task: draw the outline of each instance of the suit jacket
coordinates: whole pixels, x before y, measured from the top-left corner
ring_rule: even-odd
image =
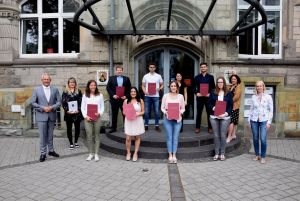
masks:
[[[35,88],[32,95],[31,104],[36,111],[36,121],[48,121],[49,118],[51,121],[55,121],[56,119],[56,111],[61,105],[61,98],[59,92],[57,88],[53,86],[50,86],[50,89],[51,93],[49,102],[48,102],[42,86],[39,86]],[[43,111],[43,108],[45,108],[45,106],[52,106],[53,108],[53,110],[51,112],[47,113]]]
[[[115,100],[113,98],[114,95],[116,95],[116,88],[118,85],[117,80],[117,76],[115,75],[113,76],[111,76],[108,81],[106,89],[109,94],[111,100]],[[128,96],[130,91],[131,85],[131,83],[129,77],[123,76],[122,74],[123,80],[123,85],[121,85],[125,87],[125,96]]]

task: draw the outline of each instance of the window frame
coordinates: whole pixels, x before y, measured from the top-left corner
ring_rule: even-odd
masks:
[[[64,41],[63,30],[63,20],[66,19],[73,19],[75,12],[69,12],[63,13],[63,0],[58,0],[58,13],[42,13],[42,2],[44,1],[38,0],[37,1],[37,13],[32,14],[20,13],[20,22],[19,27],[20,41],[20,45],[19,52],[20,58],[51,58],[55,57],[72,58],[78,58],[80,52],[70,53],[64,53],[63,46]],[[52,18],[58,19],[58,53],[43,53],[43,44],[42,37],[43,39],[42,30],[42,23],[43,19],[49,19]],[[38,53],[36,54],[27,54],[22,52],[23,48],[23,36],[24,32],[23,27],[24,25],[23,20],[26,19],[31,19],[34,18],[38,19]],[[29,0],[23,0],[19,5],[20,11],[22,6],[22,5],[28,1]],[[78,32],[80,31],[79,29]]]
[[[280,0],[280,4],[275,6],[267,6],[262,4],[263,8],[267,11],[266,12],[272,11],[279,12],[280,19],[279,22],[279,42],[278,40],[279,46],[279,50],[278,54],[262,54],[262,31],[263,25],[261,25],[257,28],[258,30],[258,39],[257,37],[258,46],[257,44],[258,51],[257,55],[254,55],[254,53],[250,54],[242,54],[238,53],[238,58],[243,59],[250,59],[248,58],[257,59],[282,59],[282,0]],[[247,10],[249,7],[249,5],[239,5],[239,0],[237,0],[237,17],[239,21],[239,12],[242,10]],[[254,33],[252,38],[253,42],[253,49],[255,49],[255,42]],[[258,14],[258,20],[261,20],[261,16],[262,15]],[[237,43],[239,46],[239,37],[237,37]],[[256,30],[252,29],[253,33]]]

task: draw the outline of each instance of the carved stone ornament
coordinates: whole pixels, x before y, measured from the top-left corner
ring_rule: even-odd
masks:
[[[0,6],[0,18],[4,18],[15,19],[19,20],[19,13],[20,13],[18,9],[8,6]]]

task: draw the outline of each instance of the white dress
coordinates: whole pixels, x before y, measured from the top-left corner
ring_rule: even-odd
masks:
[[[125,120],[124,127],[125,133],[126,135],[135,136],[140,135],[144,133],[145,133],[144,123],[143,116],[137,116],[136,119],[132,120],[128,120],[125,116]],[[141,110],[141,108],[140,103],[136,102],[138,103],[133,103],[134,108],[136,112],[140,112]]]

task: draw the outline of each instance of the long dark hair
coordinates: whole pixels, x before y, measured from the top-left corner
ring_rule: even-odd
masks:
[[[132,99],[131,95],[130,94],[130,93],[133,88],[136,92],[136,98],[137,102],[141,102],[140,94],[137,88],[135,87],[131,87],[129,91],[128,98],[127,99],[127,103],[130,103]]]
[[[87,85],[85,91],[85,95],[86,97],[90,97],[90,87],[89,89],[90,84],[94,82],[96,86],[95,93],[95,95],[99,95],[100,94],[97,86],[97,82],[94,80],[89,80],[87,83]]]
[[[241,82],[241,80],[239,76],[235,74],[231,75],[229,78],[229,82],[232,84],[231,80],[233,76],[234,77],[237,79],[237,84],[240,84]]]

